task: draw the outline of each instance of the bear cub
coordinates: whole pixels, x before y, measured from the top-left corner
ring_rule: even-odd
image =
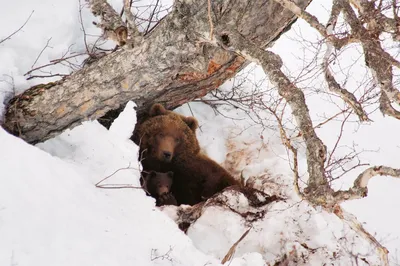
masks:
[[[150,171],[143,179],[143,183],[142,186],[152,197],[156,199],[156,206],[171,205],[177,205],[177,201],[171,192],[171,188],[173,183],[173,172],[170,171],[165,173],[158,172],[154,171]]]

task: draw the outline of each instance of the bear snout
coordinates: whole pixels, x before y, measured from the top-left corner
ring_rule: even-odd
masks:
[[[163,186],[159,188],[158,191],[159,196],[160,196],[164,194],[168,194],[170,192],[168,187],[167,186]]]
[[[163,162],[167,162],[167,163],[171,162],[171,161],[173,157],[173,153],[172,151],[164,150],[159,150],[157,156],[158,160]]]
[[[163,157],[165,161],[170,161],[172,158],[172,153],[167,151],[163,151]]]

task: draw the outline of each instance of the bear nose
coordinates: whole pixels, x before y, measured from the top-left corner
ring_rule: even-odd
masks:
[[[171,152],[164,151],[163,154],[165,159],[169,160],[169,158],[170,160],[172,155]]]

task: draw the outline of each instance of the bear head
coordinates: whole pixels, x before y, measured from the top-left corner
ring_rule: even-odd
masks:
[[[158,104],[155,104],[149,112],[150,116],[145,122],[140,125],[139,134],[139,144],[141,152],[141,156],[143,155],[144,160],[149,159],[158,161],[168,163],[182,156],[188,156],[197,154],[200,150],[199,144],[195,132],[198,126],[197,120],[193,117],[186,117],[165,109],[165,108]]]
[[[149,194],[154,197],[157,197],[170,193],[172,184],[173,182],[173,172],[170,171],[166,173],[162,173],[154,171],[150,171],[144,178],[143,188],[146,189]]]

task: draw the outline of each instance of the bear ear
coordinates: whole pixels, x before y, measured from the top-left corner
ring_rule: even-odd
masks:
[[[198,122],[196,118],[192,117],[184,117],[186,118],[182,118],[182,119],[189,127],[194,133],[198,127]]]
[[[168,110],[164,108],[164,106],[160,104],[155,104],[150,108],[149,115],[151,117],[162,115],[164,115],[168,113]]]
[[[146,180],[149,180],[155,177],[157,174],[155,171],[150,171],[146,176]]]
[[[173,179],[174,173],[172,171],[168,171],[170,172],[167,172],[167,176],[172,179]]]

